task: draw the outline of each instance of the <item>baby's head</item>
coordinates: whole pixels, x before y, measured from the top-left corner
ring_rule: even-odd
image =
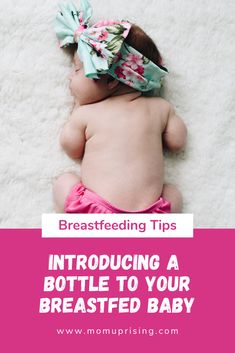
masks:
[[[76,47],[76,52],[74,56],[75,65],[75,69],[70,77],[71,81],[70,88],[77,101],[82,105],[96,102],[104,99],[112,95],[122,94],[127,92],[151,92],[158,93],[161,86],[161,81],[167,71],[162,65],[162,61],[161,56],[156,46],[150,37],[139,27],[127,21],[101,21],[90,27],[89,20],[92,13],[92,7],[87,0],[80,0],[80,10],[71,2],[60,5],[61,11],[57,14],[55,31],[59,40],[60,47],[73,46],[74,43]]]
[[[76,101],[81,105],[89,104],[104,100],[105,99],[112,95],[115,89],[118,85],[120,81],[114,80],[109,80],[109,76],[107,74],[101,75],[99,79],[94,79],[86,77],[85,74],[83,64],[79,58],[76,51],[73,56],[74,67],[69,77],[70,81],[70,90]]]
[[[70,76],[70,89],[72,94],[79,103],[81,105],[93,103],[103,100],[113,95],[120,95],[126,92],[134,92],[138,90],[112,76],[108,73],[106,74],[100,74],[98,79],[87,78],[85,75],[83,64],[78,55],[77,50],[77,44],[74,44],[68,47],[70,53],[73,56],[74,68]],[[157,47],[153,41],[139,26],[132,24],[129,32],[124,42],[136,50],[162,69],[166,70],[162,65],[162,58]],[[138,64],[142,64],[133,56],[132,67],[136,66],[137,70],[141,73],[141,65],[138,70]]]

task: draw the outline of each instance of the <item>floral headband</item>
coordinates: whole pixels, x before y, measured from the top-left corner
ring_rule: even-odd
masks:
[[[92,14],[92,8],[87,0],[81,0],[81,8],[78,10],[72,2],[65,3],[60,5],[60,11],[56,17],[55,31],[61,48],[77,42],[77,53],[80,59],[83,63],[85,76],[89,78],[94,78],[98,79],[100,74],[109,74],[121,82],[138,90],[144,92],[155,90],[155,92],[159,91],[163,77],[167,74],[167,69],[164,70],[151,61],[124,41],[130,31],[131,25],[128,21],[101,21],[89,27],[89,20]]]

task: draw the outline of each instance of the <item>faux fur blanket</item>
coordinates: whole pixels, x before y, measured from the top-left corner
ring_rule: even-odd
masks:
[[[179,0],[90,0],[94,10],[93,20],[108,19],[127,19],[140,25],[154,40],[160,49],[170,73],[166,79],[163,96],[173,104],[177,112],[187,124],[189,133],[186,151],[178,155],[166,153],[166,181],[177,185],[182,192],[184,199],[184,213],[194,213],[195,227],[235,227],[235,168],[234,65],[235,59],[234,44],[234,0],[199,0],[195,1]],[[69,94],[67,77],[71,67],[70,59],[57,46],[57,42],[53,29],[53,23],[57,8],[58,1],[46,0],[9,0],[0,2],[0,33],[1,39],[0,72],[0,114],[1,118],[0,139],[0,178],[1,196],[0,211],[1,227],[40,227],[41,213],[53,212],[52,195],[52,179],[64,171],[79,171],[79,165],[70,160],[59,147],[58,138],[61,127],[66,120],[72,107],[72,99]]]

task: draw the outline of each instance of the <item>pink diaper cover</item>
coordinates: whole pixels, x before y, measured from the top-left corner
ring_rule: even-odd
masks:
[[[114,206],[92,191],[86,188],[82,183],[77,183],[72,189],[65,202],[65,212],[68,213],[171,213],[171,208],[170,203],[161,197],[153,204],[147,208],[143,210],[139,211],[129,211],[120,209]]]

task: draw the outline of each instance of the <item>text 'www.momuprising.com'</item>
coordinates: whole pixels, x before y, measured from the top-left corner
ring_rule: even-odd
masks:
[[[175,328],[158,328],[160,329],[152,328],[145,328],[137,327],[139,328],[134,328],[128,327],[130,328],[89,328],[85,329],[79,328],[57,328],[56,331],[58,335],[114,335],[118,336],[129,335],[143,335],[147,336],[162,335],[177,335],[179,334],[179,330]]]

